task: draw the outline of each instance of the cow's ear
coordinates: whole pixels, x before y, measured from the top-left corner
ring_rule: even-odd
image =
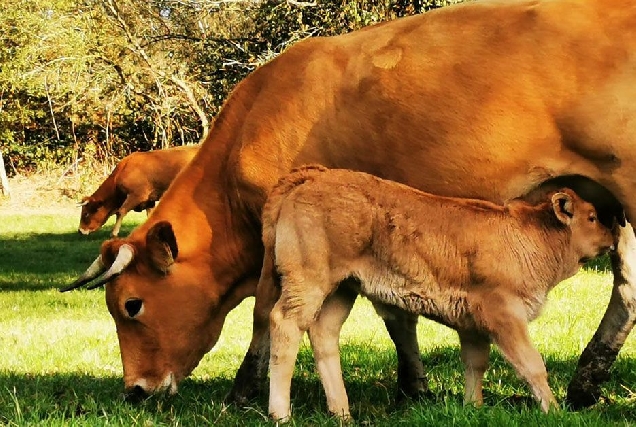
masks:
[[[178,254],[178,249],[175,236],[171,224],[165,221],[161,221],[153,225],[148,232],[146,239],[146,246],[152,266],[160,272],[166,274],[176,258]]]
[[[552,205],[553,209],[558,220],[567,225],[569,225],[574,215],[574,203],[572,198],[569,194],[562,192],[557,192],[551,197]]]

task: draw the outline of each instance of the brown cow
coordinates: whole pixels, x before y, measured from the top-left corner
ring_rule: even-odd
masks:
[[[513,0],[469,2],[373,26],[341,36],[303,40],[252,73],[234,88],[193,162],[177,177],[152,215],[126,238],[106,241],[97,260],[70,288],[82,286],[107,268],[111,271],[93,286],[106,283],[106,302],[117,326],[126,388],[140,394],[175,388],[217,341],[227,313],[243,299],[255,293],[262,262],[260,213],[269,189],[295,166],[311,163],[363,171],[441,195],[480,198],[499,203],[526,194],[554,179],[595,203],[600,214],[619,212],[621,202],[630,218],[636,218],[636,152],[633,145],[636,138],[636,0]],[[636,238],[628,222],[621,229],[617,252],[612,258],[615,290],[599,329],[582,356],[567,396],[577,406],[594,403],[613,361],[636,320]],[[427,389],[415,334],[416,315],[386,322],[398,351],[398,381],[401,390],[410,395]],[[266,377],[268,337],[254,336],[230,397],[239,402],[250,396]],[[254,323],[268,321],[256,294]],[[179,311],[164,311],[165,305],[180,306]]]
[[[199,146],[182,146],[146,152],[135,152],[123,158],[92,195],[83,198],[79,204],[82,208],[78,231],[82,234],[86,235],[101,228],[111,215],[116,214],[116,220],[111,235],[117,237],[124,217],[131,210],[139,212],[145,209],[149,215],[156,203],[162,196],[180,170],[189,163],[198,150]]]
[[[537,317],[549,291],[561,281],[575,274],[585,261],[609,250],[614,243],[613,231],[600,223],[595,208],[567,188],[556,192],[544,203],[534,206],[518,199],[501,206],[480,200],[440,197],[360,172],[314,167],[300,168],[282,179],[272,191],[263,209],[264,262],[259,287],[269,288],[269,295],[281,297],[271,299],[270,415],[279,421],[290,418],[290,387],[295,361],[302,335],[308,330],[330,411],[339,417],[350,418],[349,405],[340,367],[339,332],[351,309],[357,293],[361,293],[380,306],[379,312],[401,310],[433,319],[458,331],[466,378],[465,402],[482,403],[482,379],[488,364],[490,342],[494,342],[523,379],[527,381],[544,411],[557,404],[547,382],[547,374],[541,356],[530,341],[527,323]]]

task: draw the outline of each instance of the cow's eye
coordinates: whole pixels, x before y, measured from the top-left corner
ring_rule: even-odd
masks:
[[[591,223],[597,222],[596,221],[597,219],[595,215],[590,215],[588,219]]]
[[[143,300],[136,298],[131,298],[126,301],[124,305],[126,312],[131,319],[137,316],[142,312],[143,308]]]

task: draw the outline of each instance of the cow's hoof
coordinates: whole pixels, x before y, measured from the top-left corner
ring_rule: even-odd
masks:
[[[126,402],[134,404],[138,404],[150,397],[144,390],[141,386],[136,386],[126,391],[123,397]]]
[[[424,390],[418,390],[414,392],[406,392],[402,390],[398,390],[396,394],[396,404],[401,405],[413,401],[434,401],[437,399],[437,395],[429,390],[428,389]]]
[[[567,392],[566,403],[567,407],[573,410],[581,410],[596,404],[601,398],[600,388],[596,387],[591,387],[585,388],[583,387],[570,385]]]
[[[248,406],[252,402],[257,399],[260,394],[257,390],[250,389],[246,390],[245,389],[241,390],[232,389],[229,394],[225,398],[223,402],[229,405],[231,404],[239,407],[243,407]]]

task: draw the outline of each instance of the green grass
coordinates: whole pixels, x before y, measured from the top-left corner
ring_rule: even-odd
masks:
[[[222,403],[250,340],[252,299],[247,300],[231,313],[217,345],[203,360],[192,376],[182,383],[178,395],[168,398],[152,398],[138,405],[124,403],[121,366],[115,329],[104,303],[103,290],[60,293],[56,289],[73,280],[96,256],[101,242],[108,237],[112,221],[98,233],[87,237],[76,234],[77,218],[58,215],[22,216],[1,215],[0,220],[0,425],[140,425],[259,425],[268,423],[266,397],[261,398],[248,408],[227,407]],[[613,369],[612,380],[603,387],[606,400],[585,411],[541,414],[532,400],[528,389],[496,351],[492,351],[492,364],[485,381],[485,407],[478,409],[462,406],[463,381],[456,336],[453,331],[427,320],[420,322],[419,339],[435,398],[396,405],[394,397],[396,372],[395,353],[384,327],[366,300],[359,300],[343,330],[342,343],[343,368],[353,414],[357,424],[377,426],[409,425],[484,425],[527,426],[532,425],[577,426],[631,424],[636,422],[635,397],[631,390],[636,386],[635,354],[636,342],[632,337],[628,340]],[[545,358],[553,391],[561,402],[580,353],[595,330],[607,304],[611,287],[611,275],[591,270],[581,272],[552,293],[543,315],[530,326],[533,339]],[[300,352],[292,388],[294,425],[339,425],[327,415],[323,391],[315,370],[311,351],[306,341]],[[134,224],[144,220],[145,213],[127,217],[122,234],[128,233]]]

